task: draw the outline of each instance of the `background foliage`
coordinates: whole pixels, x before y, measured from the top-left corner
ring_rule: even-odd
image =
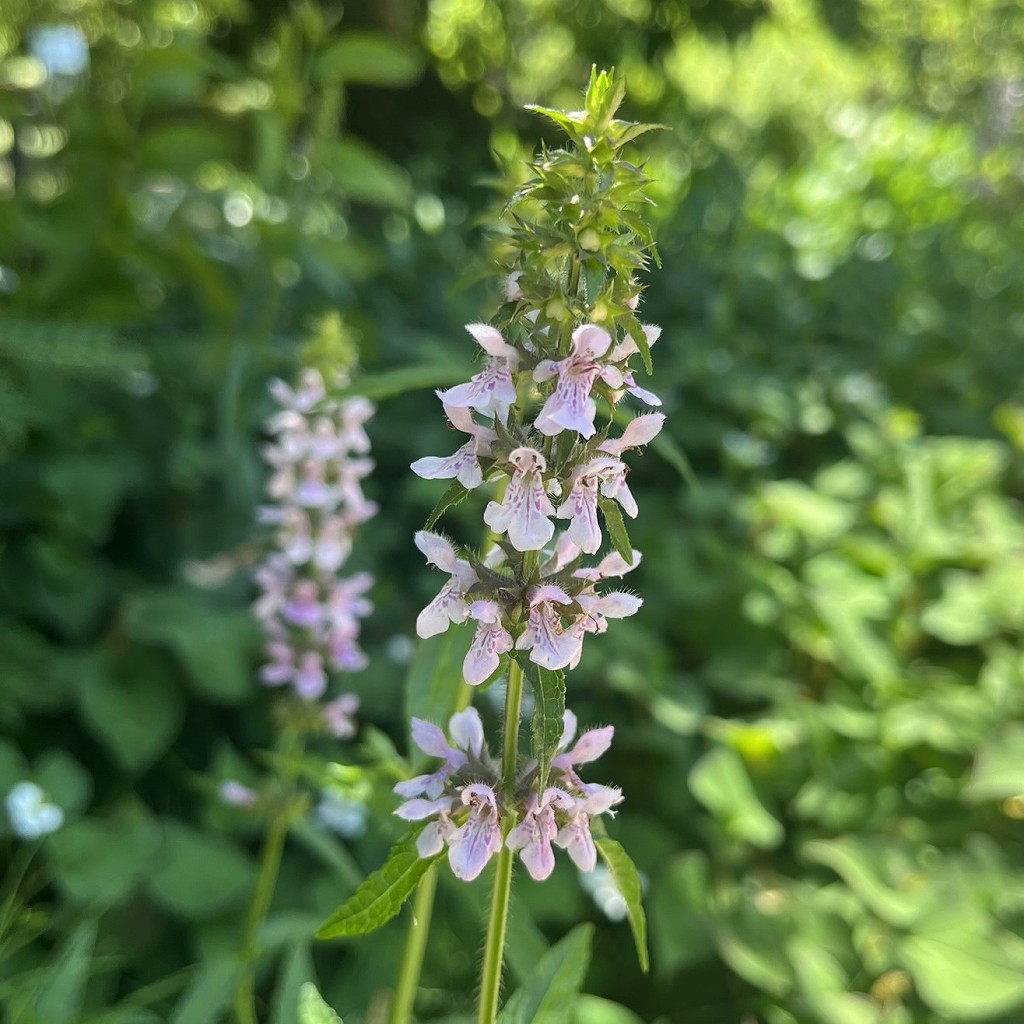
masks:
[[[664,270],[650,279],[642,312],[664,328],[654,389],[667,398],[668,436],[634,472],[644,611],[589,647],[570,701],[584,722],[614,721],[617,747],[601,766],[628,798],[612,830],[646,874],[654,975],[633,968],[628,925],[608,922],[564,864],[545,886],[519,879],[510,940],[510,975],[525,981],[547,949],[580,919],[597,925],[579,1020],[842,1024],[1018,1021],[1024,1005],[1024,605],[1023,202],[1024,13],[1010,0],[899,0],[652,3],[648,0],[444,0],[347,5],[216,0],[2,0],[0,37],[0,791],[31,777],[66,811],[67,824],[40,845],[16,898],[7,898],[27,852],[0,818],[8,887],[0,900],[0,1002],[7,1022],[205,1022],[223,1019],[260,828],[215,797],[222,778],[256,779],[272,742],[271,697],[253,682],[260,640],[246,613],[266,377],[355,349],[380,412],[372,427],[382,514],[362,536],[360,560],[379,575],[367,638],[372,666],[352,683],[363,698],[361,741],[322,752],[368,766],[359,779],[372,810],[364,836],[342,840],[312,815],[294,831],[266,936],[262,1007],[273,1024],[295,1021],[301,985],[312,977],[346,1021],[382,1021],[403,936],[398,922],[361,942],[312,948],[314,928],[381,860],[394,835],[389,788],[404,748],[403,677],[418,711],[434,661],[458,661],[457,652],[421,644],[409,669],[411,624],[435,583],[410,542],[437,494],[406,465],[449,444],[429,388],[463,378],[468,349],[461,326],[498,301],[478,225],[499,208],[493,157],[511,179],[547,130],[521,103],[574,106],[592,62],[621,67],[629,81],[626,115],[672,127],[647,140]],[[442,883],[419,1008],[423,1020],[469,1013],[486,887]],[[472,502],[450,513],[450,529],[475,529]],[[543,960],[554,973],[581,934],[575,932]]]

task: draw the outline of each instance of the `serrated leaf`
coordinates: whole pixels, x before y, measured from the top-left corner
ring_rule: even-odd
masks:
[[[299,1024],[343,1024],[342,1018],[324,1001],[315,984],[307,981],[300,990],[298,1016]]]
[[[616,551],[630,566],[633,562],[633,548],[618,503],[613,499],[600,497],[599,504],[610,538]]]
[[[553,947],[539,962],[530,980],[515,992],[498,1017],[498,1024],[562,1024],[573,1018],[572,1007],[578,995],[589,964],[593,925],[578,926]]]
[[[537,791],[542,793],[547,785],[551,759],[564,729],[565,696],[566,692],[564,674],[560,671],[555,671],[527,662],[526,674],[529,679],[534,693],[535,703],[532,727],[532,753],[537,762]]]
[[[595,842],[600,855],[611,872],[616,885],[626,903],[628,917],[636,948],[638,960],[642,971],[648,974],[650,967],[647,934],[646,916],[642,902],[642,884],[637,870],[633,862],[621,844],[609,838],[597,838]]]
[[[464,685],[462,665],[474,632],[466,628],[450,628],[445,632],[418,643],[405,683],[407,720],[414,717],[437,723],[445,723],[455,709],[458,694]],[[412,761],[426,758],[421,754]]]
[[[352,896],[329,917],[316,934],[317,939],[329,939],[367,934],[379,928],[397,915],[402,906],[415,890],[420,880],[437,857],[421,858],[416,849],[418,830],[410,833],[393,846],[383,866],[367,877]]]
[[[470,491],[456,479],[447,489],[433,509],[424,526],[425,530],[430,530],[448,509],[461,503],[468,495]]]

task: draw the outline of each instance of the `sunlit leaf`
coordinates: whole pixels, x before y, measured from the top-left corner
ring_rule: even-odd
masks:
[[[319,940],[361,935],[376,930],[396,916],[430,866],[437,858],[421,858],[416,849],[416,832],[412,832],[393,846],[383,866],[368,876],[346,903],[337,909],[321,927],[317,933]]]

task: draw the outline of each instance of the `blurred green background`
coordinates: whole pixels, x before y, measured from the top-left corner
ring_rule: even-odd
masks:
[[[272,740],[271,696],[254,682],[261,638],[248,615],[266,378],[293,373],[302,359],[355,351],[380,412],[370,426],[378,467],[368,489],[383,511],[363,532],[355,562],[378,575],[366,639],[372,666],[345,683],[362,697],[362,744],[323,752],[365,764],[406,746],[402,695],[416,614],[437,587],[410,540],[439,494],[407,464],[453,447],[430,388],[465,378],[472,348],[462,328],[498,303],[482,229],[548,129],[521,104],[576,107],[592,63],[620,68],[629,80],[625,116],[671,126],[644,139],[664,268],[648,278],[642,314],[664,328],[652,388],[666,398],[667,438],[633,470],[643,612],[590,642],[568,697],[583,722],[616,724],[616,745],[593,775],[627,795],[613,830],[646,876],[654,972],[639,974],[626,924],[609,920],[565,862],[546,885],[518,879],[509,954],[512,983],[576,920],[599,924],[580,1024],[935,1024],[1024,1020],[1024,301],[1024,6],[1014,0],[351,0],[0,0],[0,791],[32,778],[67,812],[66,826],[44,841],[15,897],[10,891],[21,846],[0,814],[0,1003],[6,1024],[207,1024],[224,1019],[260,828],[216,797],[223,778],[255,779]],[[381,859],[396,833],[387,773],[374,773],[366,833],[342,839],[312,815],[292,837],[266,935],[260,1001],[269,1024],[294,1024],[297,987],[311,976],[349,1024],[384,1022],[404,934],[399,921],[359,943],[312,947],[311,932]],[[422,1020],[469,1020],[487,887],[442,881],[418,1008]],[[471,500],[449,515],[448,530],[478,539],[481,508]]]

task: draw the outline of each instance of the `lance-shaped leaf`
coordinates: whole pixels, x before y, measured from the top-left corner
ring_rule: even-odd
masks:
[[[529,981],[515,992],[498,1017],[498,1024],[561,1024],[573,1018],[572,1007],[577,998],[589,964],[593,925],[580,925],[548,951],[537,965]]]
[[[464,485],[455,479],[444,493],[432,511],[425,524],[424,529],[430,530],[447,510],[462,502],[470,492]]]
[[[626,903],[628,919],[635,943],[639,964],[643,973],[648,973],[650,968],[647,935],[646,915],[642,903],[642,886],[639,874],[633,862],[622,846],[614,840],[602,837],[594,840],[600,855],[611,872],[616,885]]]
[[[396,916],[407,899],[411,896],[422,877],[436,858],[421,858],[416,849],[416,838],[419,830],[414,830],[395,844],[383,866],[368,876],[351,897],[330,916],[317,933],[318,939],[329,939],[366,934],[377,929]]]
[[[564,728],[565,696],[566,691],[563,672],[546,669],[527,661],[526,672],[534,692],[535,704],[532,728],[532,753],[537,762],[538,786],[537,791],[542,794],[547,785],[551,761]]]
[[[599,499],[599,504],[609,536],[616,551],[629,565],[633,565],[633,548],[618,503],[612,499],[603,497]]]
[[[628,315],[623,318],[624,325],[629,335],[636,344],[648,374],[653,373],[653,366],[649,343],[639,320],[634,315]]]

